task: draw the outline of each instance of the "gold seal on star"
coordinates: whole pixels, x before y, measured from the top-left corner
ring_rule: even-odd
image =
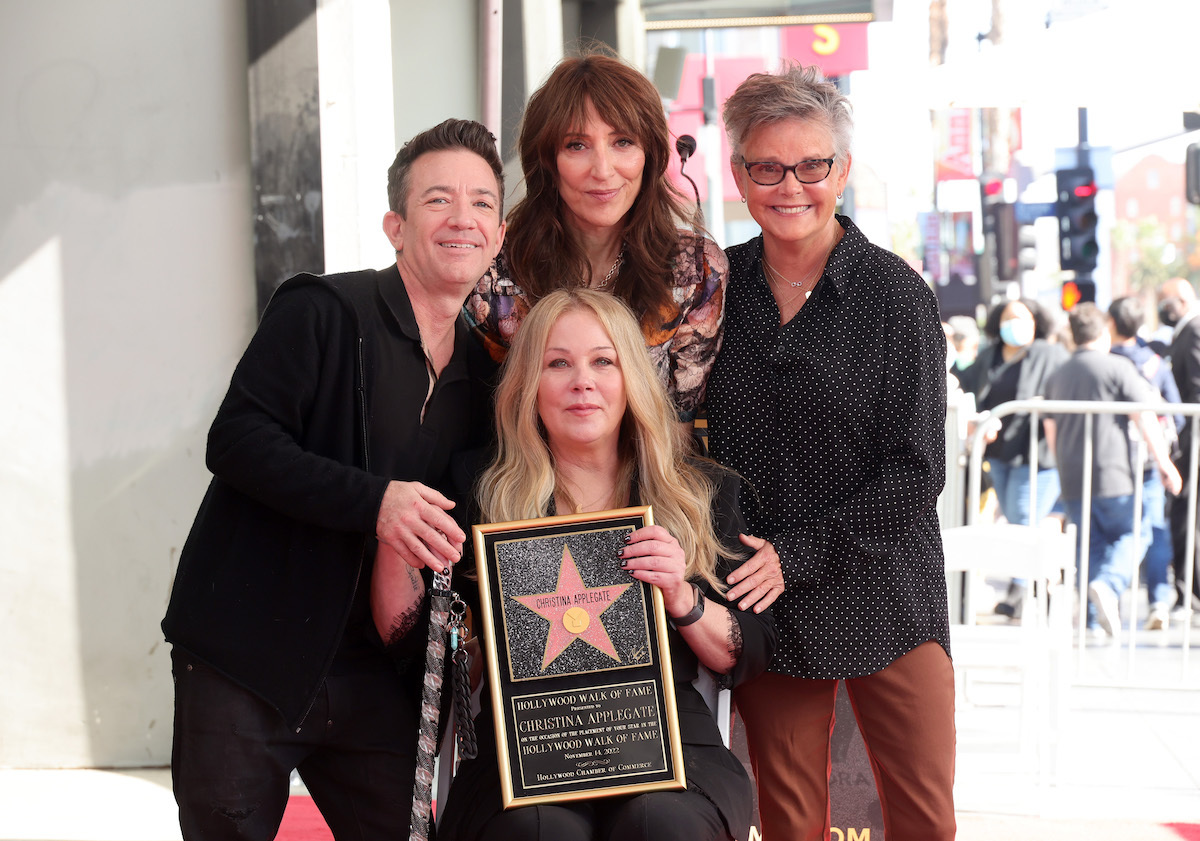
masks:
[[[565,628],[573,634],[577,635],[586,631],[590,623],[590,616],[587,611],[579,607],[572,607],[563,614],[562,622]]]

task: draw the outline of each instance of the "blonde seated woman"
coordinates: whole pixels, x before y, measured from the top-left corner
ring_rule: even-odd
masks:
[[[733,686],[765,671],[777,641],[771,612],[738,611],[724,599],[722,583],[747,554],[737,537],[745,528],[738,506],[739,479],[735,474],[690,454],[674,409],[652,365],[636,318],[620,300],[603,292],[575,288],[551,292],[532,307],[507,356],[496,398],[498,452],[478,482],[477,501],[481,522],[502,522],[569,512],[595,512],[644,503],[653,506],[654,525],[635,530],[617,562],[634,578],[660,587],[668,616],[682,621],[668,632],[688,789],[503,810],[489,696],[476,722],[480,756],[461,764],[449,794],[439,834],[440,841],[616,839],[685,839],[689,841],[748,837],[753,802],[752,785],[741,763],[723,744],[713,716],[692,683],[701,663]],[[704,608],[698,620],[683,624],[699,604]]]

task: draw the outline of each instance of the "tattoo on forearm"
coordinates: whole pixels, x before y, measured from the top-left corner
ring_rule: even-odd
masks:
[[[743,653],[744,643],[741,627],[736,617],[730,612],[728,616],[730,626],[729,630],[728,647],[729,654],[735,663],[739,661]]]
[[[399,642],[415,627],[422,612],[422,604],[424,593],[424,584],[418,572],[410,567],[407,571],[415,596],[412,603],[405,609],[394,616],[384,641],[385,646],[391,646]]]
[[[391,646],[399,642],[415,627],[421,611],[419,605],[414,605],[394,617],[385,642],[385,646]]]

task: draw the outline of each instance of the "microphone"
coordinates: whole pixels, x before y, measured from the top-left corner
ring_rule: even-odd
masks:
[[[698,187],[693,179],[684,172],[684,167],[689,158],[695,153],[697,146],[695,138],[685,133],[677,138],[675,146],[680,158],[680,174],[687,179],[693,188],[696,200],[697,219],[703,220],[703,212],[700,200]]]
[[[685,134],[678,137],[675,146],[681,160],[681,168],[697,149],[697,143],[693,137]]]

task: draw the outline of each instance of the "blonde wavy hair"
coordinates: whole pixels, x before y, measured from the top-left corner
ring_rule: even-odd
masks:
[[[667,529],[679,542],[687,558],[686,579],[703,579],[721,593],[726,589],[715,573],[717,557],[735,557],[718,541],[713,524],[715,486],[697,465],[678,426],[677,416],[649,358],[636,318],[624,303],[610,294],[585,288],[552,291],[533,306],[517,332],[504,363],[495,399],[498,446],[496,456],[480,477],[477,494],[484,522],[501,522],[544,517],[559,486],[556,468],[538,412],[537,399],[543,355],[552,328],[565,313],[584,310],[595,316],[612,342],[624,378],[626,405],[618,442],[622,471],[620,487],[628,487],[635,475],[641,502],[653,506],[653,521]]]

